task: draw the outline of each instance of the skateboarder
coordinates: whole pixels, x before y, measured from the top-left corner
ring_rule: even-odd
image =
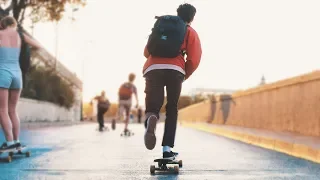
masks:
[[[19,100],[22,88],[22,81],[21,68],[19,62],[20,51],[22,50],[21,45],[21,39],[17,30],[17,24],[16,20],[12,17],[7,16],[0,20],[0,26],[0,91],[0,121],[6,140],[0,147],[0,151],[5,151],[13,149],[22,147],[19,140],[20,130],[20,121],[17,112],[16,108]],[[42,47],[39,44],[28,36],[21,32],[24,40],[27,44],[32,46],[38,49]]]
[[[138,107],[138,100],[137,89],[133,82],[135,79],[135,74],[131,73],[130,72],[128,79],[129,81],[125,83],[124,83],[120,86],[118,94],[119,98],[118,111],[116,119],[119,120],[121,115],[122,115],[122,109],[126,110],[125,111],[126,117],[125,122],[124,133],[128,132],[128,126],[130,115],[131,108],[132,104],[132,94],[134,94],[136,99],[136,107]]]
[[[110,102],[109,101],[106,97],[105,95],[105,91],[102,91],[100,96],[96,96],[94,99],[98,101],[97,108],[97,118],[99,125],[99,131],[103,131],[105,127],[104,124],[104,115],[108,110],[110,106]]]
[[[145,112],[146,116],[145,126],[146,130],[144,140],[146,148],[150,150],[154,149],[156,142],[155,129],[156,131],[156,124],[159,118],[159,112],[163,104],[164,98],[164,87],[166,87],[167,98],[165,127],[162,144],[163,148],[163,158],[174,159],[177,153],[170,151],[174,146],[178,112],[177,105],[179,98],[183,81],[189,78],[199,65],[202,53],[200,41],[197,32],[190,26],[196,13],[196,8],[190,4],[185,3],[179,6],[177,10],[177,16],[165,17],[159,17],[155,25],[154,30],[149,37],[148,42],[144,50],[144,55],[147,59],[143,68],[143,74],[145,78],[146,84],[145,90],[146,96],[145,102],[146,108]],[[174,31],[171,29],[166,32],[167,27],[175,27]],[[185,53],[187,55],[186,62],[184,57]],[[175,32],[175,34],[170,34],[171,32]],[[158,32],[162,32],[162,34],[158,34]]]

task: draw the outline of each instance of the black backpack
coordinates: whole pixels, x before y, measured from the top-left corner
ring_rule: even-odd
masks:
[[[27,73],[31,65],[31,51],[30,47],[25,41],[23,33],[23,29],[21,26],[18,28],[18,32],[20,36],[21,40],[21,45],[20,56],[19,61],[21,70],[23,74]]]
[[[187,24],[178,16],[166,15],[164,16],[156,17],[157,19],[152,29],[152,33],[149,37],[147,47],[148,50],[151,55],[156,57],[171,58],[177,57],[179,55],[184,53],[181,51],[181,47],[183,43],[187,29]]]

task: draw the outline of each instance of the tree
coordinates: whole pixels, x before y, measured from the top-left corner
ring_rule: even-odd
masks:
[[[13,15],[16,20],[21,24],[23,23],[25,17],[25,13],[28,8],[30,8],[30,17],[34,23],[41,21],[59,21],[63,16],[64,11],[65,13],[65,8],[67,4],[69,4],[83,6],[86,4],[86,0],[12,0],[10,8],[13,12]]]

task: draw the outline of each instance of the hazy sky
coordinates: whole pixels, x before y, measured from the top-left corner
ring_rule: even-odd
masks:
[[[84,74],[84,97],[86,101],[104,89],[111,101],[116,101],[118,87],[126,80],[129,73],[133,72],[137,74],[136,84],[139,92],[140,102],[144,104],[144,80],[142,76],[142,68],[145,61],[143,50],[154,21],[154,15],[175,14],[179,3],[190,2],[197,8],[197,14],[192,25],[199,35],[202,42],[203,54],[200,66],[190,79],[183,84],[183,93],[187,93],[193,88],[211,88],[244,89],[257,85],[262,75],[265,75],[267,82],[271,82],[319,69],[320,51],[320,0],[196,0],[192,1],[172,0],[88,0],[87,6],[74,13],[76,21],[72,24],[70,8],[63,21],[59,25],[59,39],[58,59],[81,78]],[[43,23],[35,25],[34,36],[54,55],[55,53],[55,27],[53,23]]]

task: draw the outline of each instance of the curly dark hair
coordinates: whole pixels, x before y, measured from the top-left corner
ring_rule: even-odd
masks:
[[[4,29],[5,29],[10,26],[14,25],[17,26],[17,22],[16,22],[15,18],[9,16],[5,16],[7,17],[2,18],[0,22],[1,27]]]
[[[186,3],[184,4],[182,4],[178,7],[177,12],[178,16],[184,20],[185,22],[189,23],[193,20],[196,13],[196,9],[193,5]]]

